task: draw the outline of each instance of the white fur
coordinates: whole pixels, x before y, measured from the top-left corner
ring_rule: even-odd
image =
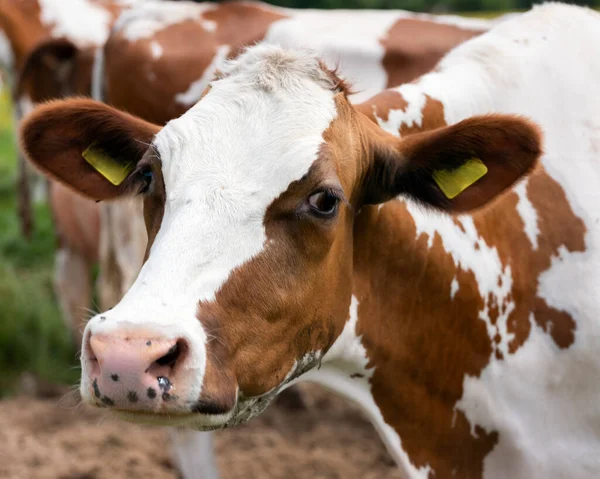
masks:
[[[163,54],[163,49],[161,45],[156,41],[152,41],[150,45],[151,53],[153,59],[157,60],[161,58]]]
[[[132,42],[142,39],[153,37],[156,33],[170,26],[189,20],[196,20],[208,31],[215,31],[214,22],[202,19],[202,14],[215,8],[215,4],[207,2],[200,4],[189,2],[176,2],[146,1],[122,13],[114,24],[114,32],[121,32],[125,38]]]
[[[171,446],[175,457],[175,461],[179,471],[185,479],[192,479],[196,478],[209,479],[218,479],[219,475],[213,450],[213,437],[211,433],[194,431],[182,428],[170,428]]]
[[[460,287],[460,286],[456,278],[456,277],[452,279],[451,286],[451,291],[450,293],[451,299],[455,299],[454,298]]]
[[[103,81],[104,69],[104,47],[98,47],[95,51],[93,64],[92,67],[92,71],[91,94],[92,98],[99,101],[103,101],[103,89],[104,85]]]
[[[285,13],[291,15],[291,18],[274,22],[270,27],[265,38],[266,42],[277,44],[287,48],[301,46],[309,47],[319,54],[330,68],[339,67],[344,76],[350,81],[357,92],[353,100],[358,101],[366,99],[385,88],[387,84],[387,75],[382,63],[385,51],[381,42],[385,37],[387,32],[399,18],[405,16],[406,12],[348,11],[332,11],[314,10],[298,11],[286,10]]]
[[[517,209],[523,221],[526,234],[535,251],[538,247],[538,237],[540,233],[537,221],[538,219],[535,208],[527,196],[527,187],[528,181],[526,180],[518,184],[514,189],[515,192],[518,196],[519,200],[517,205]]]
[[[67,8],[63,0],[39,0],[41,11],[41,21],[52,29],[52,36],[57,37],[67,37],[79,46],[102,45],[107,39],[112,19],[108,11],[88,0],[70,0]]]

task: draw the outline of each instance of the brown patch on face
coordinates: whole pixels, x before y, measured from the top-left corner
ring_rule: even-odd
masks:
[[[233,271],[212,302],[202,302],[199,306],[198,316],[204,327],[215,339],[209,345],[209,362],[212,348],[222,348],[220,359],[214,363],[221,371],[229,371],[225,377],[208,376],[205,382],[212,380],[222,383],[235,378],[241,392],[246,398],[263,394],[279,386],[291,370],[295,362],[317,352],[324,354],[340,334],[348,317],[352,282],[351,244],[352,240],[352,215],[344,204],[340,204],[337,217],[330,219],[317,218],[306,210],[306,199],[325,185],[341,185],[345,191],[352,180],[353,168],[344,168],[344,161],[350,161],[350,150],[358,146],[351,138],[338,136],[338,129],[343,128],[343,123],[336,120],[323,136],[326,141],[317,160],[302,179],[291,184],[286,191],[269,206],[264,219],[267,239],[264,250],[250,261]],[[334,143],[326,140],[334,137],[341,140]],[[340,115],[351,112],[346,102],[346,109]],[[218,385],[209,387],[219,390]]]
[[[216,55],[219,47],[226,45],[230,47],[228,58],[235,58],[244,46],[251,45],[263,39],[271,23],[285,17],[266,8],[232,2],[218,5],[203,14],[201,19],[217,23],[214,32],[206,29],[197,21],[187,20],[163,29],[151,37],[131,42],[120,32],[110,36],[105,48],[105,93],[107,102],[119,108],[161,125],[183,114],[193,104],[184,104],[176,101],[176,95],[187,92],[191,84],[202,77]],[[164,53],[159,58],[153,58],[151,46],[153,42],[158,43]]]
[[[227,345],[227,357],[219,361],[219,368],[232,371],[242,393],[249,397],[265,393],[280,385],[296,361],[313,352],[325,352],[340,333],[347,318],[351,284],[351,266],[348,260],[350,237],[349,216],[342,210],[333,224],[324,224],[310,217],[300,218],[296,215],[297,202],[310,194],[310,181],[296,182],[269,207],[264,222],[267,235],[266,249],[256,257],[233,272],[228,280],[217,293],[215,302],[200,303],[198,316],[204,327],[214,331],[214,348],[219,344]],[[347,231],[346,235],[333,234],[336,229]]]
[[[383,64],[388,76],[387,88],[394,87],[411,81],[432,69],[447,52],[461,43],[483,33],[483,30],[467,30],[455,26],[415,19],[399,19],[390,29],[386,37],[381,42],[385,50]],[[424,37],[428,41],[423,41]]]
[[[147,192],[143,197],[144,207],[143,205],[144,219],[148,239],[145,253],[143,261],[147,260],[152,246],[160,228],[164,214],[166,198],[166,192],[163,175],[162,174],[161,161],[156,150],[150,149],[140,162],[142,168],[146,168],[152,171],[153,177],[153,184],[152,191]]]

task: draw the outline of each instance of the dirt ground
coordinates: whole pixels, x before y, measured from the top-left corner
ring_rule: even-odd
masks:
[[[0,478],[21,479],[64,479],[177,478],[178,474],[171,461],[167,435],[160,429],[132,425],[112,419],[105,412],[75,406],[70,394],[60,399],[45,399],[23,396],[0,402]],[[272,405],[263,415],[240,427],[217,432],[215,436],[217,459],[222,479],[261,478],[307,478],[316,479],[333,478],[390,479],[400,477],[391,458],[371,425],[355,406],[313,385],[302,385],[301,389],[307,408],[300,410],[291,410],[280,404]]]

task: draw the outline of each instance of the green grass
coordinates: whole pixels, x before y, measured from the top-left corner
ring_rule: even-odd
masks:
[[[54,297],[52,285],[52,272],[56,239],[47,205],[35,205],[35,229],[32,240],[28,242],[21,237],[16,210],[16,153],[10,105],[7,93],[3,92],[0,97],[0,395],[10,394],[21,372],[28,371],[50,381],[74,383],[78,378],[75,348],[71,345],[69,333],[64,325]]]

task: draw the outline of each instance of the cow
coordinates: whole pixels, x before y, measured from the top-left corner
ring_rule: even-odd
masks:
[[[65,10],[63,2],[48,0],[7,0],[0,5],[0,38],[3,67],[8,74],[8,85],[11,90],[16,123],[39,102],[74,94],[87,95],[91,89],[92,67],[96,52],[106,40],[112,25],[121,11],[135,0],[73,0]],[[73,335],[75,344],[81,344],[81,334],[92,297],[91,268],[99,260],[99,206],[87,199],[80,197],[64,186],[50,183],[48,187],[48,197],[58,236],[58,251],[56,256],[54,284],[63,317]],[[30,237],[33,224],[31,212],[28,176],[23,159],[19,156],[18,205],[22,231],[26,237]],[[99,285],[106,285],[106,281],[100,281]],[[105,301],[101,306],[109,307]]]
[[[347,85],[311,53],[258,44],[225,65],[195,107],[163,127],[89,99],[51,102],[27,117],[20,138],[29,159],[48,174],[93,199],[106,201],[126,195],[142,195],[149,241],[144,266],[130,290],[115,307],[92,318],[84,330],[81,394],[87,404],[107,408],[123,419],[158,424],[184,424],[202,431],[238,425],[261,413],[281,390],[302,379],[320,382],[363,405],[406,477],[598,477],[600,366],[596,347],[600,338],[599,260],[600,240],[597,77],[600,65],[591,50],[600,43],[600,15],[588,9],[550,2],[457,47],[430,74],[353,106]],[[105,168],[95,169],[81,155],[91,147],[123,181],[107,182]]]
[[[81,16],[89,17],[84,36],[77,29],[77,15],[56,14],[57,5],[47,1],[28,0],[23,4],[10,7],[20,15],[5,15],[9,31],[19,32],[37,27],[42,31],[32,47],[26,48],[18,65],[19,81],[14,90],[15,100],[27,109],[41,100],[76,94],[93,96],[157,123],[163,123],[183,113],[197,98],[217,64],[227,56],[214,53],[228,51],[231,56],[244,45],[264,38],[284,45],[312,43],[319,46],[332,63],[341,60],[343,69],[370,92],[413,78],[431,68],[444,53],[455,45],[484,31],[491,22],[450,16],[421,15],[404,12],[293,11],[256,3],[195,4],[155,1],[87,0],[77,3]],[[70,205],[77,207],[86,200],[69,200],[70,191],[62,189],[55,194],[62,201],[50,201],[53,206],[61,205],[67,210],[54,215],[58,218],[70,218],[70,223],[80,222],[78,228],[57,224],[61,248],[57,257],[56,286],[65,316],[75,335],[75,342],[80,343],[84,308],[89,307],[91,288],[85,281],[92,264],[99,258],[101,267],[97,284],[100,307],[105,308],[115,305],[133,282],[141,265],[146,242],[140,201],[125,201],[116,206],[84,204],[85,215],[77,214]],[[66,234],[81,230],[97,231],[98,213],[101,217],[99,249],[87,255],[69,245],[81,243],[81,238],[69,238]],[[21,211],[28,204],[27,183],[23,181],[21,187]],[[121,12],[103,52],[101,46],[106,40],[108,29]],[[173,99],[168,103],[155,101],[165,94]],[[12,33],[12,43],[19,46],[19,36]],[[30,225],[28,214],[21,213],[25,225]],[[26,13],[32,26],[26,26],[23,19]],[[425,36],[426,40],[414,41],[416,34]],[[185,87],[187,91],[178,95],[178,89]],[[124,75],[124,67],[134,70]],[[97,77],[91,82],[92,69]],[[189,69],[190,63],[201,68]],[[83,285],[75,289],[71,284]],[[75,281],[62,281],[70,277]]]
[[[56,0],[5,0],[0,6],[0,63],[8,78],[8,86],[11,90],[16,121],[29,112],[35,102],[62,96],[64,86],[71,77],[75,79],[76,93],[86,93],[91,83],[91,66],[95,50],[105,42],[111,25],[123,8],[137,0],[71,0],[68,10],[64,8],[64,3]],[[22,233],[27,239],[31,236],[33,224],[30,202],[28,174],[25,168],[26,163],[19,157],[19,187],[18,204]],[[55,60],[69,55],[71,48],[77,48],[81,53],[77,65]],[[57,42],[58,48],[49,56],[39,47],[48,42]],[[44,197],[44,185],[38,184],[35,193],[38,198]],[[32,55],[38,57],[31,62]]]

